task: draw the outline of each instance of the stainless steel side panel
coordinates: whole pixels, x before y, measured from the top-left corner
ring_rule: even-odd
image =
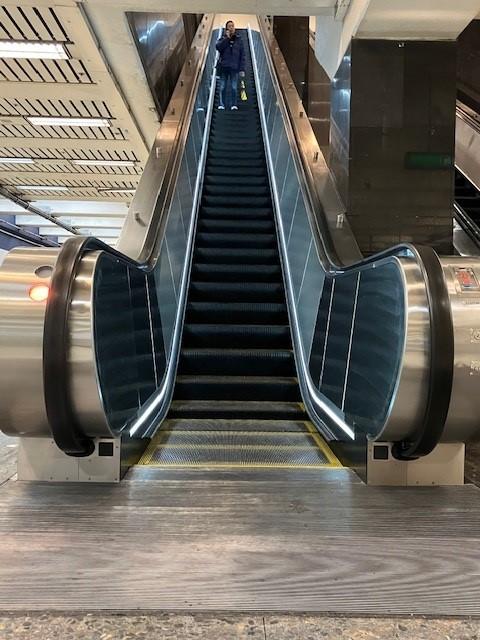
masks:
[[[455,162],[458,169],[475,185],[480,189],[480,123],[475,121],[466,108],[457,106],[456,119],[456,133]]]
[[[441,259],[450,298],[452,318],[454,329],[454,341],[455,349],[453,382],[450,406],[442,439],[443,442],[467,442],[471,440],[480,438],[480,290],[463,290],[457,277],[456,269],[461,268],[472,269],[480,284],[480,260],[466,257],[449,257]]]
[[[412,435],[422,422],[426,407],[430,360],[430,318],[428,301],[424,278],[419,266],[413,259],[398,258],[399,268],[404,281],[405,301],[405,341],[402,362],[398,377],[397,388],[393,396],[389,414],[382,430],[373,439],[394,442],[407,438]]]
[[[93,301],[94,281],[97,263],[101,252],[97,251],[83,257],[77,272],[73,286],[68,322],[70,330],[70,340],[68,356],[71,375],[71,395],[73,408],[78,421],[84,433],[91,437],[114,437],[107,420],[105,410],[102,401],[96,361],[94,335],[94,316]]]
[[[11,251],[5,258],[0,268],[0,429],[6,434],[16,436],[41,437],[51,436],[44,401],[43,368],[43,334],[46,303],[33,301],[28,294],[34,285],[50,285],[50,271],[55,265],[60,249],[32,248],[19,248]]]

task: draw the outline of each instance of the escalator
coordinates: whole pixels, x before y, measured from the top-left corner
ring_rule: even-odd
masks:
[[[173,399],[167,418],[141,460],[142,465],[168,466],[319,467],[335,464],[335,459],[306,415],[298,386],[270,188],[248,41],[245,32],[238,32],[243,39],[246,56],[246,82],[249,88],[249,100],[239,103],[239,111],[218,111],[218,89],[211,124],[201,204],[199,212],[181,350]]]
[[[59,251],[10,252],[0,270],[0,345],[6,374],[0,380],[0,423],[6,434],[23,437],[26,461],[36,460],[36,445],[41,437],[78,462],[72,473],[90,480],[117,481],[129,466],[170,468],[207,467],[310,469],[340,466],[331,448],[350,464],[350,452],[364,463],[378,442],[381,461],[411,461],[430,454],[439,443],[465,442],[477,435],[475,376],[465,374],[480,357],[480,343],[456,330],[465,324],[466,299],[480,289],[480,266],[472,259],[440,258],[432,248],[403,244],[351,264],[341,263],[322,202],[289,107],[291,86],[271,54],[268,27],[241,31],[246,53],[248,100],[235,111],[218,111],[213,18],[205,16],[144,172],[116,250],[91,237],[69,239]],[[51,295],[33,314],[27,291],[38,273],[47,273]],[[31,339],[26,358],[17,359],[19,328],[25,326],[27,312]],[[51,479],[58,461],[54,454],[50,462],[35,469],[34,479]],[[335,192],[325,176],[321,186],[326,194]],[[29,285],[15,285],[20,272]],[[336,240],[350,230],[335,229]]]
[[[455,205],[454,216],[458,223],[476,245],[480,247],[480,193],[477,188],[460,170],[456,169],[455,174]]]

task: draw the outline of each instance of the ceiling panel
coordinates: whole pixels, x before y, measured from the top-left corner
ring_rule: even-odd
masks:
[[[31,0],[0,4],[0,39],[30,42],[61,42],[69,56],[66,60],[0,58],[0,186],[28,203],[35,201],[35,206],[41,209],[45,202],[59,202],[59,216],[69,203],[89,202],[88,211],[77,210],[80,216],[88,214],[89,223],[83,223],[81,228],[102,233],[106,229],[116,234],[133,193],[114,193],[106,189],[135,191],[148,154],[149,144],[132,115],[132,111],[98,44],[91,24],[79,5],[70,2],[40,1],[36,7]],[[109,121],[109,127],[75,126],[35,126],[26,118],[35,117],[100,118]],[[111,215],[101,208],[109,202],[122,206],[122,214],[112,226]],[[133,162],[133,166],[103,166],[102,162],[111,163],[116,161]],[[2,163],[2,159],[29,159],[29,164]],[[74,160],[93,161],[99,165],[76,165]],[[18,219],[26,226],[33,220],[26,214]],[[50,191],[47,187],[63,187],[67,190]]]

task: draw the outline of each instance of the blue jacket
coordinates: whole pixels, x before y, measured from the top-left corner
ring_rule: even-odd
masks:
[[[245,53],[242,39],[237,34],[231,39],[225,36],[224,36],[217,41],[216,48],[220,54],[220,58],[218,64],[219,71],[227,71],[238,72],[245,71]]]

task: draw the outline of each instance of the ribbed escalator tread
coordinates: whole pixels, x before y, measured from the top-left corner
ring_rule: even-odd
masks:
[[[284,300],[284,291],[281,283],[262,283],[254,282],[250,283],[238,282],[197,282],[193,281],[190,286],[190,299],[193,301],[220,301],[243,302],[251,301],[264,302],[279,302]]]
[[[176,400],[242,401],[249,402],[253,401],[286,402],[300,402],[301,398],[298,386],[298,382],[295,377],[273,376],[205,375],[177,375],[175,396]],[[231,417],[235,417],[233,412]]]
[[[219,282],[219,281],[248,282],[282,282],[282,275],[280,265],[235,264],[205,263],[196,262],[193,266],[193,281],[204,280]]]
[[[229,346],[257,348],[287,348],[291,346],[290,337],[290,330],[288,325],[264,325],[230,324],[226,325],[212,324],[190,324],[186,323],[183,335],[184,340],[183,344],[188,347],[208,347],[215,346],[220,347]]]
[[[293,352],[288,350],[273,349],[269,350],[261,349],[217,349],[208,348],[204,349],[182,349],[178,369],[180,375],[204,375],[208,374],[215,375],[241,375],[250,376],[254,375],[265,376],[269,375],[282,376],[295,375]]]
[[[168,466],[211,466],[322,467],[327,461],[318,436],[306,417],[297,380],[269,180],[254,81],[246,32],[238,31],[244,39],[247,64],[248,102],[239,102],[239,111],[213,111],[201,201],[199,210],[185,319],[174,396],[168,418],[149,449],[147,463]]]
[[[200,263],[219,264],[237,264],[242,265],[250,264],[259,265],[270,264],[279,265],[279,260],[277,251],[273,249],[223,248],[202,248],[198,247],[195,252],[195,257]]]
[[[305,419],[305,412],[302,404],[293,402],[265,401],[243,401],[193,400],[189,401],[175,400],[171,404],[169,415],[172,418],[200,418],[207,417],[211,419],[217,418],[224,419],[237,418],[287,420],[300,420]]]
[[[245,323],[258,324],[283,324],[288,322],[288,317],[286,305],[282,303],[247,303],[217,302],[189,302],[187,306],[186,322],[211,324],[214,322],[221,324],[241,324]]]

